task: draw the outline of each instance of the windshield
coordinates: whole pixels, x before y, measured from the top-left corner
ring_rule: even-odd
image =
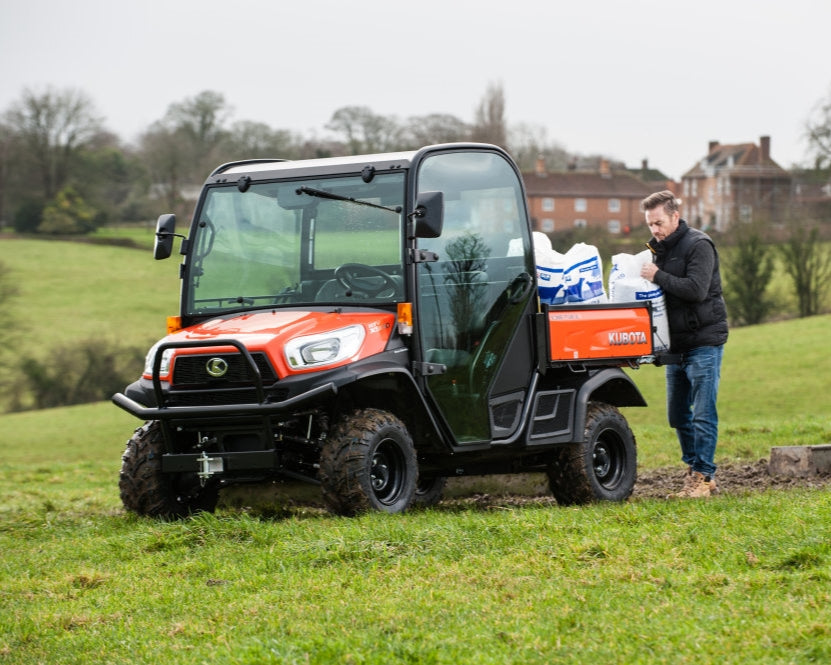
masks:
[[[244,192],[236,184],[210,188],[199,212],[184,283],[186,314],[201,315],[278,305],[373,304],[394,303],[404,298],[402,256],[404,173],[379,174],[368,184],[359,176],[251,184]]]

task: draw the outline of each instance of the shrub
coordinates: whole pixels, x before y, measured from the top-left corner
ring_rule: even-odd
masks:
[[[792,280],[798,304],[799,317],[813,316],[821,312],[824,298],[829,289],[829,280],[831,280],[831,250],[828,245],[820,242],[819,227],[808,228],[803,225],[793,224],[788,236],[780,247],[780,251],[785,264],[785,270]]]
[[[70,185],[62,189],[56,196],[54,200],[48,203],[43,210],[42,220],[37,228],[39,233],[60,234],[83,234],[95,230],[98,211],[89,205]]]
[[[731,318],[739,325],[753,325],[763,322],[773,308],[773,302],[767,292],[774,272],[773,249],[766,243],[760,226],[752,224],[738,224],[731,232],[731,239],[736,243],[733,251],[724,255],[723,265],[725,281],[724,294]]]
[[[39,200],[30,199],[25,201],[19,205],[15,211],[13,219],[13,226],[15,231],[19,233],[35,233],[42,220],[44,207],[44,203]]]
[[[96,340],[87,340],[71,346],[55,348],[44,360],[26,356],[20,363],[22,386],[12,407],[15,411],[27,408],[42,409],[105,400],[136,378],[141,369],[144,355],[140,349],[133,347],[121,347]]]

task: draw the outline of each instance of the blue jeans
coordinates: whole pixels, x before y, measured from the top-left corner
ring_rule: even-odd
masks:
[[[714,462],[718,433],[717,397],[723,351],[723,346],[706,346],[696,348],[684,353],[681,365],[666,365],[667,401],[668,422],[676,431],[681,447],[682,461],[693,469],[707,476],[713,475],[717,468]]]

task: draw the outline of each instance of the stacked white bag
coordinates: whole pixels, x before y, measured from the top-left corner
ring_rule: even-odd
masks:
[[[668,351],[670,346],[669,328],[665,300],[662,289],[654,283],[640,276],[640,270],[643,265],[652,261],[651,253],[648,249],[636,255],[622,253],[612,256],[612,266],[609,278],[609,298],[612,303],[643,302],[648,301],[652,303],[654,333],[653,334],[653,347],[655,352]]]
[[[533,232],[536,268],[540,301],[548,305],[577,304],[591,304],[607,302],[603,281],[602,263],[597,248],[583,243],[576,244],[564,254],[553,249],[549,238],[545,233]]]
[[[564,256],[564,279],[567,303],[592,304],[606,303],[607,299],[603,283],[603,274],[602,261],[598,249],[594,246],[583,243],[577,243],[570,248]]]
[[[546,234],[534,231],[533,236],[539,297],[541,302],[550,305],[557,305],[565,303],[564,262],[564,255],[553,249],[549,238]]]

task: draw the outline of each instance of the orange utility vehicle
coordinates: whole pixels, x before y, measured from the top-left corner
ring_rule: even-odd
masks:
[[[448,476],[546,472],[555,499],[563,505],[628,498],[636,478],[636,441],[618,406],[646,406],[643,397],[622,368],[653,361],[652,314],[649,304],[545,306],[538,299],[532,235],[522,178],[510,156],[498,147],[480,144],[443,144],[406,152],[296,161],[252,160],[221,165],[206,179],[186,238],[175,233],[174,215],[162,215],[157,224],[155,258],[167,258],[181,237],[181,311],[168,321],[168,335],[150,349],[142,377],[112,398],[115,404],[147,422],[128,440],[119,481],[123,505],[141,515],[174,516],[214,509],[222,486],[290,477],[318,484],[328,508],[346,516],[370,509],[393,513],[439,501]]]

